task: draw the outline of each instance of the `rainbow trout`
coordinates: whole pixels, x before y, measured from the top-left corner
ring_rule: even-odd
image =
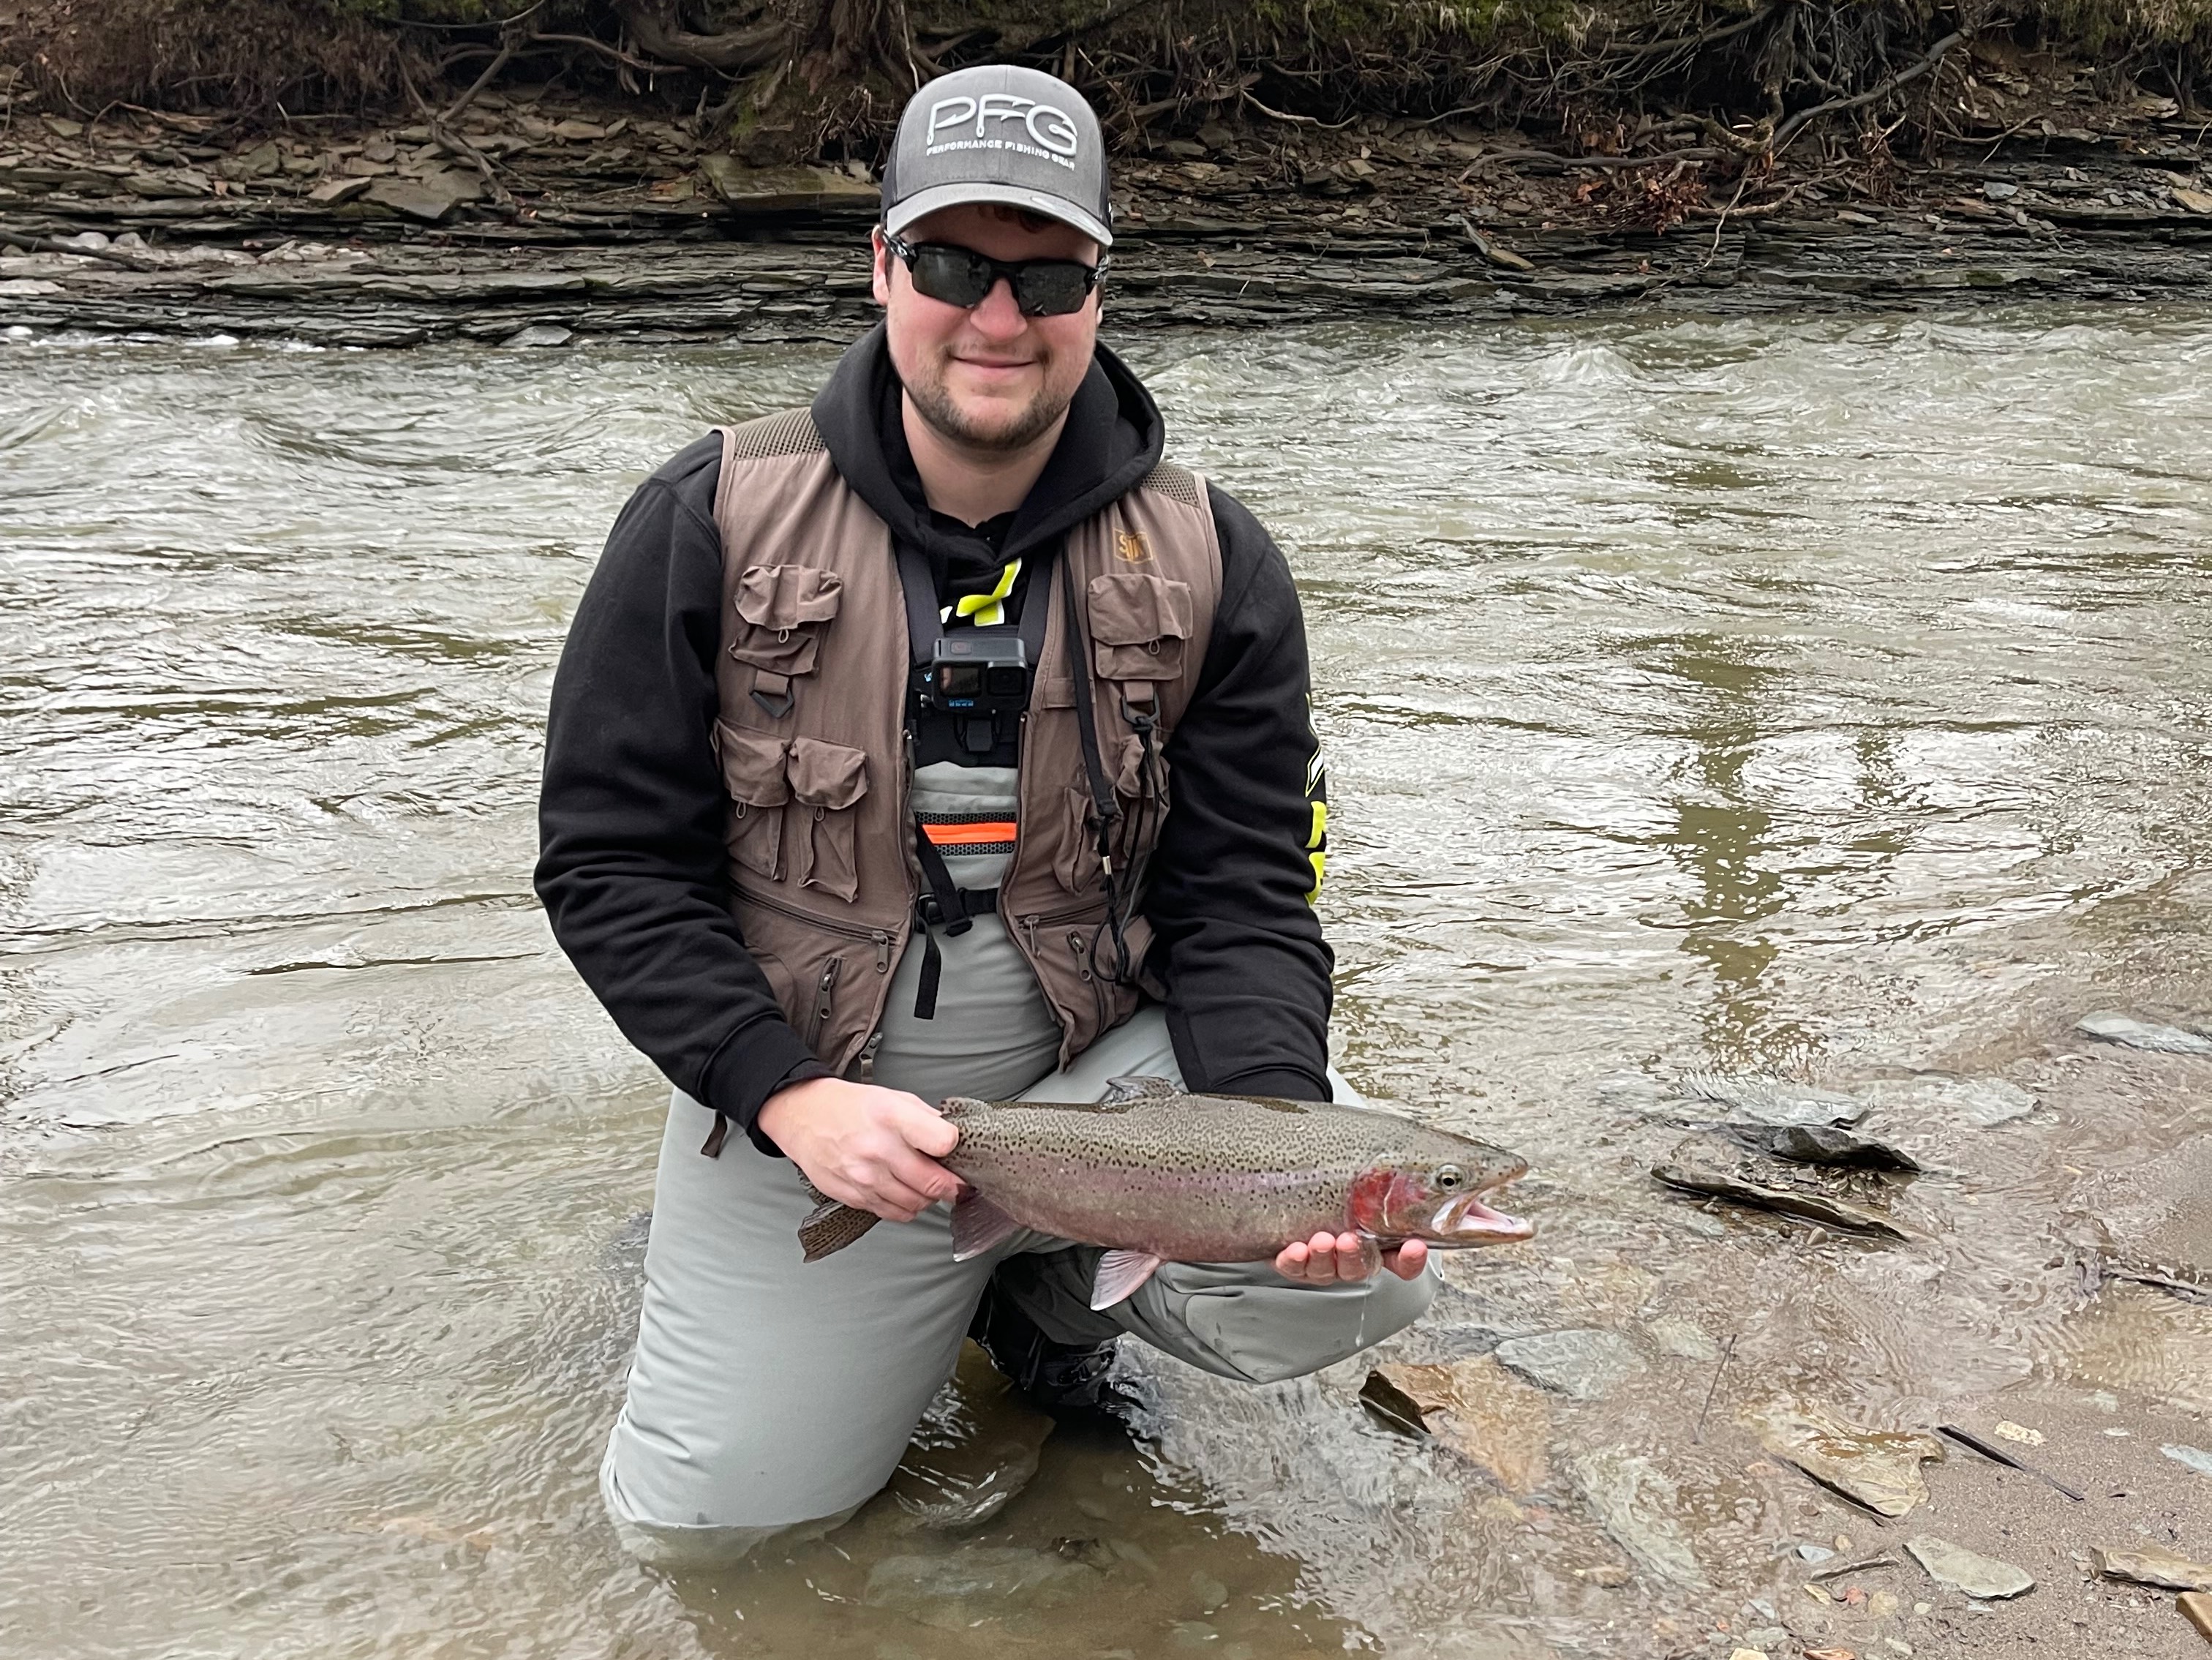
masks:
[[[1109,1308],[1139,1289],[1163,1262],[1261,1262],[1319,1231],[1358,1232],[1373,1250],[1416,1237],[1445,1249],[1528,1240],[1533,1226],[1489,1207],[1481,1196],[1526,1172],[1521,1158],[1486,1143],[1379,1110],[1255,1098],[1188,1094],[1160,1078],[1116,1079],[1097,1104],[946,1099],[941,1109],[961,1138],[942,1163],[964,1183],[951,1216],[955,1261],[981,1255],[1023,1228],[1108,1249],[1096,1275],[1091,1307]],[[824,1198],[799,1229],[806,1262],[817,1260],[859,1239],[878,1219]]]

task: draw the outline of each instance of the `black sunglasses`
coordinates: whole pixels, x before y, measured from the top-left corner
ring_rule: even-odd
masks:
[[[1080,309],[1108,267],[1109,260],[1103,253],[1095,266],[1074,260],[1047,259],[1002,262],[959,246],[931,243],[915,246],[888,232],[883,237],[885,247],[908,267],[915,289],[927,297],[963,308],[974,308],[985,300],[1001,277],[1006,279],[1021,313],[1030,316],[1068,314]]]

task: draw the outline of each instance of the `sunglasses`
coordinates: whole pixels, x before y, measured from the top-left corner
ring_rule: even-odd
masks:
[[[1074,260],[1050,259],[1000,262],[960,246],[931,243],[916,246],[886,233],[884,246],[908,267],[914,289],[928,298],[967,309],[981,304],[1001,277],[1007,280],[1020,311],[1030,317],[1073,313],[1083,306],[1109,265],[1103,254],[1095,266]]]

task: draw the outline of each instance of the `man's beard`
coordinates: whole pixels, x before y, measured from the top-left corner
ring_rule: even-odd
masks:
[[[1054,399],[1048,384],[1008,426],[988,429],[976,427],[963,412],[947,392],[941,371],[933,378],[902,381],[906,395],[926,423],[946,439],[970,449],[988,452],[1015,452],[1025,447],[1053,427],[1066,413],[1073,397]]]

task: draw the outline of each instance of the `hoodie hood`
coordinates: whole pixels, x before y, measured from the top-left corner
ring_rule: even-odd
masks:
[[[1132,371],[1103,344],[1096,348],[1091,367],[1071,401],[1066,424],[1052,455],[1014,518],[1002,546],[994,548],[985,537],[947,528],[928,508],[897,415],[901,388],[888,354],[885,325],[879,324],[848,350],[811,407],[813,417],[836,467],[848,485],[886,523],[896,542],[917,547],[927,558],[942,592],[950,575],[985,569],[994,575],[1004,563],[1049,544],[1131,489],[1158,465],[1164,448],[1164,423],[1156,403]]]

